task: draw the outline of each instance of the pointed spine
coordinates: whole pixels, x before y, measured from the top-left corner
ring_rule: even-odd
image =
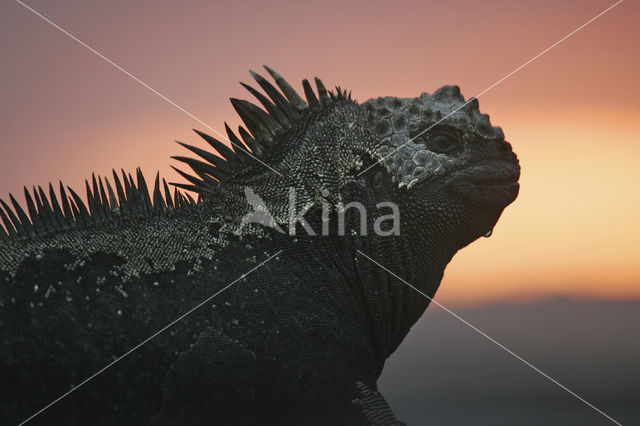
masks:
[[[35,206],[34,201],[30,194],[28,190],[25,185],[24,189],[24,193],[26,201],[27,206],[27,210],[29,213],[30,220],[33,226],[33,229],[35,232],[37,234],[44,231],[44,226],[41,219],[38,214]]]
[[[50,182],[48,188],[49,192],[49,196],[51,203],[53,217],[56,224],[56,228],[60,230],[66,229],[66,223],[63,211],[58,201],[58,199],[54,189]]]
[[[161,194],[160,188],[160,184],[159,171],[158,171],[155,178],[153,194],[153,210],[157,212],[162,212],[165,210],[165,206],[164,201]]]
[[[64,186],[60,180],[59,185],[59,190],[61,201],[63,211],[65,219],[65,222],[68,227],[73,227],[76,222],[72,209],[69,202],[69,199]]]
[[[49,200],[41,186],[38,186],[37,191],[38,196],[40,205],[39,204],[38,209],[39,215],[43,217],[44,221],[46,227],[48,232],[52,232],[56,231],[60,229],[57,222],[54,212]],[[36,192],[35,187],[32,191]]]
[[[39,218],[42,224],[44,232],[48,233],[55,231],[56,227],[55,227],[49,204],[46,195],[40,186],[37,190],[35,186],[31,188],[36,204]]]
[[[106,178],[104,179],[108,195],[110,208],[111,213],[116,215],[120,213],[120,207],[117,198],[111,185],[108,179]]]
[[[231,142],[234,143],[234,146],[245,146],[244,144],[236,135],[231,129],[225,121],[225,130]],[[236,153],[241,164],[243,165],[247,163],[252,159],[250,154],[246,148],[241,150],[237,150]]]
[[[112,212],[107,193],[104,186],[102,177],[98,175],[98,185],[100,197],[100,201],[102,208],[103,213],[105,217],[110,219],[112,216]]]
[[[121,170],[122,176],[124,184],[124,190],[126,197],[127,202],[127,206],[131,215],[135,215],[139,213],[141,209],[140,208],[138,197],[134,188],[133,180],[130,174],[128,177],[122,168]]]
[[[205,133],[199,131],[195,129],[192,129],[218,152],[222,158],[226,160],[231,168],[235,165],[239,165],[239,161],[235,152],[220,141]]]
[[[251,75],[271,99],[276,106],[291,120],[294,120],[300,117],[300,113],[298,109],[287,100],[273,85],[257,73],[250,71]]]
[[[136,168],[137,187],[137,191],[140,195],[141,205],[142,203],[143,212],[148,213],[152,212],[153,207],[146,182],[144,177],[140,168]]]
[[[290,122],[284,112],[273,103],[265,96],[249,85],[244,83],[240,84],[247,89],[265,108],[270,115],[284,128],[290,128]]]
[[[120,210],[122,215],[130,215],[130,210],[128,206],[127,201],[126,195],[119,177],[116,171],[112,169],[114,179],[114,183],[116,187],[116,193],[117,193]],[[123,172],[122,172],[124,177],[124,170]]]
[[[243,127],[239,126],[238,130],[240,135],[244,142],[251,150],[254,154],[259,155],[263,153],[266,149],[266,147],[252,137],[250,133]]]
[[[99,216],[98,208],[99,208],[91,189],[88,180],[85,180],[85,189],[87,200],[87,205],[89,214],[93,219]]]
[[[174,208],[173,200],[172,199],[170,190],[167,183],[165,179],[163,177],[163,184],[165,195],[166,204],[168,209],[171,210]]]
[[[9,194],[10,200],[16,213],[22,227],[22,230],[28,235],[34,235],[34,229],[33,225],[25,212],[19,204],[12,194]]]
[[[187,197],[188,203],[191,206],[195,205],[196,203],[194,199],[187,193],[183,194]]]
[[[314,77],[320,101],[321,104],[325,104],[325,105],[329,103],[329,97],[326,89],[322,81],[317,77]]]
[[[319,106],[319,102],[308,80],[304,79],[302,82],[305,95],[306,96],[308,105],[312,108],[318,107]]]
[[[19,229],[17,229],[15,221],[17,221],[17,218],[12,218],[13,213],[3,200],[0,200],[0,204],[3,206],[0,209],[0,217],[8,233],[8,237],[15,237],[19,234]],[[7,212],[5,215],[5,211]]]
[[[231,174],[232,170],[227,161],[220,157],[207,151],[201,149],[181,142],[177,141],[177,143],[199,156],[215,167],[217,170],[216,174],[219,174],[222,178],[226,178]],[[179,156],[179,158],[184,158],[186,157]],[[171,157],[175,159],[177,157]]]
[[[174,156],[170,158],[186,163],[195,171],[206,183],[215,185],[217,182],[211,179],[207,179],[207,175],[218,180],[224,179],[219,176],[225,176],[219,174],[219,169],[209,164],[193,158],[178,156]]]
[[[234,98],[231,98],[230,100],[234,108],[242,119],[246,127],[253,135],[256,139],[268,145],[273,140],[277,127],[277,122],[262,110],[254,105],[247,101]]]
[[[282,76],[269,67],[265,65],[263,66],[267,71],[270,74],[289,102],[297,108],[299,109],[303,109],[307,107],[307,105],[297,93]]]
[[[74,211],[74,215],[79,224],[86,225],[91,223],[91,218],[89,212],[86,207],[82,200],[75,191],[71,188],[67,187],[74,203],[72,204],[72,208]]]

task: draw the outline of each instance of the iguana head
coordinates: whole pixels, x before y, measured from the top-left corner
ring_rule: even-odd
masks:
[[[363,106],[368,112],[368,123],[374,135],[375,147],[368,152],[382,165],[371,166],[365,173],[375,173],[374,182],[390,179],[397,189],[398,201],[413,218],[416,228],[424,227],[448,233],[455,249],[463,247],[482,235],[489,236],[503,209],[517,198],[519,187],[518,181],[520,170],[517,158],[500,127],[492,127],[488,115],[479,113],[478,101],[474,98],[466,102],[457,86],[444,86],[431,95],[424,93],[414,98],[382,97],[366,101]]]

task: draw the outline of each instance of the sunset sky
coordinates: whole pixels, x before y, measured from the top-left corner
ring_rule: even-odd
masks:
[[[56,1],[32,0],[26,3],[215,129],[224,131],[223,122],[239,123],[228,97],[251,97],[237,82],[250,80],[248,69],[260,70],[263,63],[274,67],[299,89],[301,78],[320,76],[327,86],[339,85],[351,90],[357,100],[389,95],[411,97],[447,84],[458,84],[466,97],[476,95],[605,9],[616,1],[514,1],[373,2],[199,2]],[[478,241],[459,253],[448,268],[436,300],[451,306],[503,300],[527,300],[558,295],[609,299],[640,298],[640,106],[639,3],[627,0],[479,98],[481,111],[489,114],[494,125],[501,126],[522,162],[521,195],[505,212],[491,238]],[[11,192],[22,198],[22,185],[43,185],[60,179],[78,189],[92,172],[109,175],[112,168],[142,168],[149,179],[158,171],[173,181],[181,180],[170,168],[170,156],[185,153],[173,140],[202,144],[190,128],[208,129],[15,2],[0,2],[0,114],[0,198]]]

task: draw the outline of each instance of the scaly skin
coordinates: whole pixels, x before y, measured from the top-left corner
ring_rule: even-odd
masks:
[[[432,298],[447,264],[458,250],[491,231],[502,212],[518,195],[519,164],[501,130],[492,126],[474,101],[430,128],[465,101],[455,85],[411,99],[377,98],[358,105],[342,90],[329,94],[317,79],[317,96],[305,80],[305,103],[278,74],[268,69],[282,92],[258,75],[253,76],[269,98],[249,87],[269,113],[243,101],[232,100],[251,135],[242,128],[243,143],[228,129],[231,142],[247,145],[259,159],[282,173],[281,177],[239,149],[231,150],[204,134],[219,156],[184,145],[204,159],[204,163],[177,156],[194,170],[183,187],[199,194],[197,203],[178,192],[163,191],[158,178],[150,197],[140,172],[136,184],[129,176],[87,183],[88,207],[73,192],[35,191],[27,197],[27,213],[16,204],[0,208],[6,231],[0,230],[1,412],[2,423],[21,421],[149,337],[155,337],[32,420],[42,424],[399,424],[375,385],[385,363],[429,304],[428,300],[359,254],[358,250],[381,263]],[[323,209],[329,206],[329,236],[308,236],[299,222],[295,236],[256,224],[242,224],[242,218],[251,211],[244,194],[248,186],[261,198],[282,230],[289,231],[289,187],[296,190],[296,212],[310,205],[304,219],[318,234],[323,226]],[[378,236],[372,232],[374,220],[390,212],[377,209],[376,203],[391,201],[400,208],[399,235]],[[367,235],[360,235],[357,214],[346,214],[346,236],[338,235],[336,204],[360,201],[367,211]],[[153,334],[234,281],[233,285],[158,335]]]

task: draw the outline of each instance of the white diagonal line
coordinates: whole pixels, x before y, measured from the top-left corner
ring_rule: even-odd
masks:
[[[83,46],[102,59],[107,62],[126,75],[173,106],[215,133],[220,137],[235,147],[243,151],[252,158],[278,175],[282,176],[282,174],[256,157],[249,151],[243,147],[233,142],[224,135],[164,95],[105,56],[101,53],[85,43],[72,34],[56,24],[49,19],[20,0],[15,1],[78,43]]]
[[[581,401],[611,421],[619,426],[623,425],[595,406],[538,368],[484,332],[480,329],[430,297],[423,292],[370,257],[361,251],[357,250],[358,253],[373,263],[423,296],[433,303],[434,303],[481,335],[486,338],[511,355],[543,376]]]
[[[145,344],[177,323],[201,307],[245,277],[253,272],[284,251],[280,250],[244,274],[191,309],[161,329],[119,357],[89,377],[76,386],[59,397],[28,418],[17,425],[20,426],[28,422],[76,390],[96,377],[115,364],[135,351]]]
[[[399,146],[389,154],[385,155],[382,159],[375,162],[357,175],[360,176],[372,168],[377,164],[394,154],[404,146],[422,135],[464,107],[468,104],[486,93],[504,81],[548,52],[552,49],[572,36],[602,16],[623,2],[625,0],[620,0],[604,10],[556,42],[539,53],[535,56],[506,75],[476,95],[460,106],[451,111],[451,112],[406,142]]]

